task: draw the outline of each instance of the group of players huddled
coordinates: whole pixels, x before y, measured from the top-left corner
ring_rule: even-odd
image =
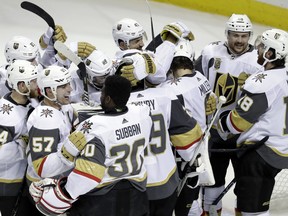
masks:
[[[54,29],[50,28],[40,37],[39,45],[24,36],[16,36],[6,43],[4,52],[7,63],[0,68],[0,209],[2,216],[15,215],[36,215],[159,216],[180,216],[221,215],[222,203],[218,202],[215,209],[210,207],[225,188],[225,179],[228,165],[232,161],[236,183],[234,192],[236,196],[235,215],[252,216],[269,216],[269,204],[276,176],[281,170],[288,167],[288,83],[288,75],[285,61],[288,57],[288,33],[280,29],[269,29],[261,34],[252,46],[253,26],[246,14],[232,14],[226,24],[225,33],[227,40],[214,42],[206,46],[196,60],[193,45],[195,39],[191,30],[183,23],[178,21],[165,25],[160,33],[145,47],[147,36],[141,24],[130,18],[121,19],[113,25],[112,35],[119,50],[112,59],[89,42],[73,42],[67,45],[86,65],[86,74],[72,68],[72,61],[54,48],[55,41],[66,42],[67,36],[60,24]],[[226,100],[222,106],[210,131],[206,131],[215,111],[219,96],[225,96]],[[89,105],[83,102],[84,87],[83,76],[87,76],[88,83]],[[201,186],[205,172],[214,177],[215,185]],[[209,148],[208,161],[199,149],[206,142]],[[188,179],[179,192],[180,180],[189,173]],[[210,133],[209,140],[202,140],[206,133]],[[209,172],[207,162],[213,168]],[[203,196],[199,203],[199,193]]]

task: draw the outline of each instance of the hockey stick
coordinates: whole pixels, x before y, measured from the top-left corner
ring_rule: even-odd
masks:
[[[21,6],[22,8],[27,10],[41,17],[51,28],[55,29],[55,25],[54,20],[47,12],[40,7],[32,3],[27,1],[23,1],[21,4]]]
[[[217,118],[222,106],[226,101],[226,97],[222,96],[220,96],[219,99],[219,101],[217,105],[216,110],[211,120],[202,137],[197,147],[196,146],[195,152],[192,158],[189,162],[189,166],[192,166],[194,162],[200,153],[203,147],[201,146],[204,145],[205,145],[205,140],[208,139],[209,134],[210,136],[209,132],[214,123],[216,119]],[[192,176],[189,176],[189,173],[186,173],[182,180],[181,180],[179,185],[178,188],[178,197],[181,192],[188,178]],[[208,169],[212,170],[211,166],[210,164],[205,164],[207,166],[207,169]],[[214,180],[214,176],[213,179],[208,179],[211,181],[210,186],[213,182]],[[207,150],[207,155],[208,153],[208,148]],[[210,167],[208,167],[209,166],[210,165]]]
[[[21,4],[21,6],[22,8],[27,10],[37,15],[43,19],[48,25],[49,26],[55,30],[55,24],[54,20],[50,14],[49,14],[43,9],[37,5],[33,3],[27,1],[23,1]],[[54,48],[55,52],[56,54],[57,52]]]
[[[149,11],[150,19],[151,30],[152,38],[153,47],[151,51],[153,51],[155,54],[156,50],[156,45],[154,33],[154,26],[152,16],[150,5],[148,1],[149,0],[145,0]]]
[[[70,60],[79,68],[81,76],[83,80],[83,84],[84,90],[83,100],[86,105],[89,105],[89,99],[88,88],[88,84],[86,68],[85,63],[72,51],[63,43],[59,41],[56,41],[54,44],[54,48],[60,53],[62,54]]]
[[[15,216],[17,215],[21,200],[25,187],[26,183],[26,173],[28,166],[29,165],[27,165],[25,170],[22,182],[18,192],[17,195],[16,201],[12,210],[11,215],[11,216]]]
[[[209,215],[212,216],[218,216],[217,209],[217,205],[224,196],[236,182],[236,178],[234,177],[231,181],[224,189],[219,195],[212,203],[209,208]],[[239,152],[242,154],[237,156],[240,158],[245,154],[250,151],[258,148],[264,144],[269,138],[269,136],[265,136],[265,137],[253,145],[251,145],[245,148],[240,149],[239,147]],[[240,150],[241,149],[241,152]]]

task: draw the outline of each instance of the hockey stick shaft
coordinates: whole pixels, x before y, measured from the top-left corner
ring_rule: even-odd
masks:
[[[152,15],[150,5],[148,1],[149,0],[145,0],[149,11],[150,19],[151,30],[152,38],[153,48],[152,50],[155,54],[156,50],[156,45],[154,31],[154,27]]]
[[[200,146],[205,144],[203,143],[202,145],[203,140],[205,140],[208,138],[209,134],[209,132],[215,121],[218,116],[219,113],[223,104],[226,102],[226,98],[224,96],[220,96],[219,99],[219,101],[217,105],[216,110],[211,120],[202,137],[198,144],[198,145],[195,150],[195,152],[192,158],[189,162],[189,166],[193,166],[192,165],[196,159],[200,151],[202,146]],[[182,180],[180,182],[178,189],[178,196],[179,196],[188,178],[187,173]]]
[[[59,41],[56,41],[54,44],[54,48],[63,55],[73,62],[79,69],[83,80],[84,94],[83,100],[86,105],[89,105],[89,99],[88,88],[88,84],[86,68],[85,63],[72,51],[63,43]]]

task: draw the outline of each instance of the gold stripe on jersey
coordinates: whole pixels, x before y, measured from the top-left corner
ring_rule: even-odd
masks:
[[[172,170],[167,176],[167,178],[162,181],[154,183],[147,183],[147,187],[161,186],[162,185],[166,184],[174,173],[175,173],[177,169],[176,165]]]
[[[269,146],[272,150],[273,151],[278,155],[282,156],[283,157],[288,157],[288,154],[285,154],[277,150],[277,149],[270,146]]]
[[[102,165],[86,160],[79,158],[76,161],[76,165],[74,170],[72,171],[84,176],[85,176],[98,182],[99,183],[102,179],[104,176],[106,167]]]
[[[40,158],[32,162],[33,164],[33,166],[36,172],[40,177],[42,172],[44,161],[45,163],[46,157],[46,156],[42,158]]]
[[[239,131],[240,132],[246,131],[254,125],[252,124],[240,116],[236,110],[232,110],[232,111],[230,115],[230,119],[231,123],[235,130]]]
[[[4,179],[0,178],[0,182],[3,183],[19,183],[23,181],[23,179]]]
[[[35,182],[41,180],[41,179],[31,177],[29,174],[26,174],[26,179],[27,179],[31,182]]]
[[[143,58],[145,62],[145,65],[146,73],[151,74],[155,74],[156,70],[156,66],[152,58],[149,54],[145,53],[141,53],[141,54],[139,53]]]
[[[173,145],[176,149],[187,149],[196,143],[199,142],[202,136],[202,131],[200,125],[197,123],[193,129],[185,133],[173,135],[170,136],[171,141]]]

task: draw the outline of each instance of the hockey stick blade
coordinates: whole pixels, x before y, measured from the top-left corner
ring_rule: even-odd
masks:
[[[23,1],[21,4],[21,6],[22,8],[27,10],[41,17],[48,25],[54,29],[55,29],[55,24],[54,20],[47,12],[37,5],[33,3],[27,1]]]
[[[79,69],[83,80],[84,94],[83,100],[86,105],[89,105],[88,85],[88,83],[86,69],[85,63],[73,52],[63,43],[59,41],[55,41],[54,46],[54,47],[58,52],[62,54],[74,63]]]

